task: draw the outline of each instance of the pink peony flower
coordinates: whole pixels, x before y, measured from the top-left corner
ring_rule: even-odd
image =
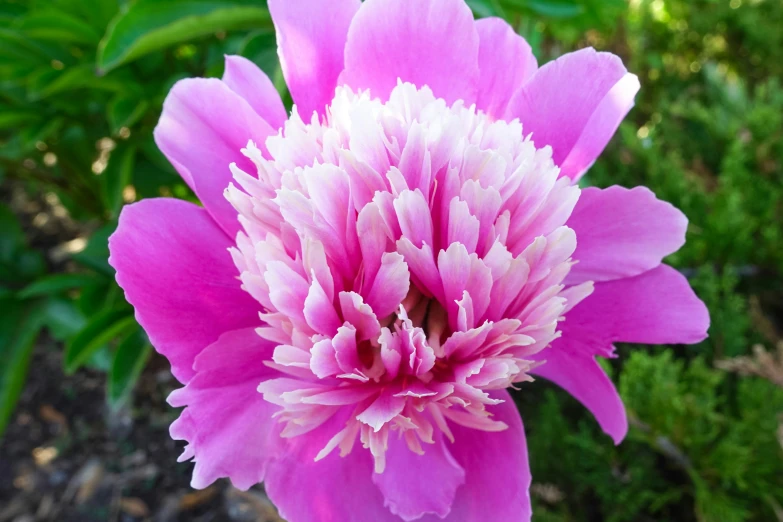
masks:
[[[243,489],[264,480],[269,495],[289,522],[446,521],[462,522],[530,520],[529,471],[522,422],[506,387],[525,389],[534,374],[558,383],[584,404],[616,443],[626,435],[627,423],[622,401],[594,357],[613,357],[613,343],[694,343],[706,337],[708,314],[683,277],[660,261],[684,244],[686,216],[644,188],[580,189],[575,183],[598,156],[633,103],[639,84],[616,56],[585,49],[539,67],[526,42],[500,19],[475,20],[462,0],[270,0],[284,73],[296,105],[289,118],[269,78],[243,57],[227,57],[224,78],[179,81],[168,96],[156,134],[156,142],[205,206],[169,199],[148,199],[125,208],[110,243],[111,263],[137,317],[184,387],[171,394],[170,404],[186,408],[171,428],[172,437],[189,442],[180,460],[195,460],[192,485],[199,489],[224,476]]]

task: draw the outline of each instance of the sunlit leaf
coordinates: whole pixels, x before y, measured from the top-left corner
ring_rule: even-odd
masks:
[[[262,2],[248,0],[218,1],[164,0],[139,0],[131,4],[112,21],[99,47],[98,56],[98,65],[104,72],[147,54],[169,47],[176,44],[221,31],[240,29],[257,28],[271,25],[269,14]]]

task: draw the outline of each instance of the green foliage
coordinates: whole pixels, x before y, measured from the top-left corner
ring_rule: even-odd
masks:
[[[24,191],[27,199],[53,201],[53,205],[75,222],[76,235],[53,238],[61,245],[47,245],[52,239],[41,238],[29,246],[26,235],[41,236],[29,219],[21,225],[14,216],[24,205],[0,206],[0,308],[2,312],[0,355],[0,436],[22,386],[35,341],[43,331],[64,345],[64,371],[72,372],[85,365],[108,372],[107,400],[115,406],[127,399],[150,354],[150,346],[114,280],[114,271],[108,264],[108,237],[112,233],[123,204],[144,197],[174,196],[194,200],[190,191],[155,146],[152,134],[168,90],[179,79],[197,76],[219,76],[222,72],[224,54],[244,54],[260,63],[285,95],[285,88],[275,50],[274,31],[264,2],[245,0],[227,2],[167,0],[157,1],[0,0],[0,194],[5,198]],[[75,248],[65,260],[53,254],[70,240],[87,245]]]
[[[778,326],[783,315],[783,84],[783,3],[768,0],[468,0],[477,16],[502,16],[530,42],[541,63],[570,50],[589,45],[619,54],[643,83],[637,105],[584,182],[594,185],[645,185],[686,212],[690,222],[686,247],[666,260],[682,271],[711,311],[710,339],[692,347],[618,347],[619,358],[606,364],[627,405],[631,424],[627,441],[615,447],[585,410],[565,393],[543,383],[523,389],[517,398],[526,423],[534,478],[535,519],[546,522],[765,521],[780,519],[783,508],[783,449],[776,436],[783,414],[783,391],[761,377],[733,375],[714,368],[717,360],[750,354],[752,345],[780,343]],[[162,0],[0,0],[0,194],[12,203],[0,208],[0,435],[11,414],[27,374],[36,340],[50,337],[64,347],[64,370],[74,371],[85,365],[107,371],[107,400],[114,408],[127,401],[152,349],[136,322],[107,262],[107,242],[124,204],[146,197],[169,196],[196,200],[153,143],[152,132],[170,87],[184,77],[221,75],[224,54],[243,54],[265,70],[290,105],[276,53],[274,32],[264,1]],[[31,200],[50,201],[74,222],[75,231],[48,239],[10,195],[22,193]],[[63,258],[53,253],[74,241],[80,245]]]

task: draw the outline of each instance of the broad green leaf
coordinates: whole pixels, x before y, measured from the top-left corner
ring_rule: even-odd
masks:
[[[78,89],[105,90],[122,92],[134,86],[123,79],[108,77],[97,77],[93,66],[90,62],[65,68],[61,71],[51,71],[34,77],[29,86],[28,98],[32,101],[38,101],[49,96],[63,92]]]
[[[491,6],[493,0],[466,0],[466,2],[476,16],[480,18],[494,16],[498,15],[495,9]]]
[[[113,20],[99,46],[97,63],[100,69],[105,72],[145,55],[177,44],[220,31],[266,27],[272,26],[268,11],[262,3],[256,0],[217,1],[213,0],[137,0],[126,8]]]
[[[80,252],[74,254],[72,258],[79,263],[87,267],[91,268],[112,278],[114,277],[114,270],[108,263],[109,252],[108,245],[108,238],[113,233],[117,226],[117,222],[110,222],[94,232],[85,249]]]
[[[150,355],[152,348],[144,332],[139,328],[133,332],[119,344],[111,366],[108,381],[108,391],[107,395],[110,405],[117,406],[132,390]]]
[[[110,309],[93,317],[90,321],[66,346],[64,361],[64,365],[66,373],[72,373],[84,364],[97,350],[127,331],[136,326],[135,318],[125,309]]]
[[[24,244],[24,238],[22,229],[16,217],[10,209],[4,205],[0,205],[0,231],[3,231],[0,235],[0,263],[7,262],[11,262],[13,254]]]
[[[41,312],[44,324],[53,338],[60,341],[66,341],[83,329],[87,322],[86,318],[80,311],[73,300],[60,297],[54,297],[46,300]]]
[[[559,2],[532,0],[527,0],[524,5],[531,11],[542,16],[552,18],[571,18],[582,14],[584,10],[584,6],[571,2]]]
[[[121,94],[112,100],[108,106],[107,113],[112,133],[117,134],[122,127],[131,127],[144,115],[149,107],[149,102],[145,100],[141,100],[135,97]]]
[[[3,312],[0,316],[0,438],[4,433],[25,383],[32,355],[34,343],[41,329],[42,324],[41,317],[37,310],[37,303],[23,303],[11,300],[2,300],[0,304],[0,308]]]
[[[239,54],[251,60],[265,72],[269,78],[274,80],[275,76],[280,68],[279,59],[277,53],[276,39],[274,30],[271,29],[255,31],[247,35],[240,45],[239,50]]]
[[[32,12],[21,20],[19,27],[27,36],[38,39],[86,44],[97,44],[101,36],[88,24],[70,14],[59,10],[45,9]]]
[[[133,173],[137,147],[125,143],[121,143],[116,150],[112,152],[108,166],[106,170],[101,177],[101,188],[105,206],[112,218],[116,218],[122,205],[124,188],[131,183]]]
[[[32,283],[23,289],[18,294],[18,298],[25,299],[46,295],[52,295],[76,288],[79,288],[95,281],[97,276],[85,274],[52,274],[44,277]]]
[[[32,121],[36,121],[40,116],[34,112],[22,110],[3,110],[0,113],[0,130],[13,129],[28,124]]]

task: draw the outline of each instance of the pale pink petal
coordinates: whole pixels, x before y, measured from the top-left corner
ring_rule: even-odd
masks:
[[[455,460],[450,453],[444,438],[439,431],[433,444],[424,445],[422,455],[414,453],[407,445],[404,438],[393,435],[389,438],[385,470],[382,474],[374,473],[372,479],[384,495],[385,503],[391,512],[406,521],[418,520],[424,514],[434,514],[441,518],[447,517],[458,489],[465,481],[466,471]]]
[[[117,272],[117,281],[124,290],[126,298],[136,309],[136,317],[149,336],[154,347],[169,359],[173,373],[183,384],[193,376],[193,362],[197,355],[226,331],[261,325],[258,315],[260,307],[252,297],[241,289],[237,271],[228,250],[232,243],[204,209],[180,200],[168,199],[148,199],[123,208],[117,230],[109,240],[110,255],[109,262]]]
[[[452,103],[460,99],[469,104],[475,101],[479,76],[478,62],[479,38],[474,26],[472,12],[464,2],[451,0],[369,0],[364,3],[351,24],[345,51],[345,70],[340,80],[355,89],[369,89],[373,96],[386,100],[400,79],[420,87],[429,86],[436,96]]]
[[[187,457],[193,456],[195,463],[191,486],[195,488],[205,488],[220,477],[229,477],[236,488],[245,490],[263,480],[269,461],[277,456],[280,442],[279,424],[271,418],[278,408],[265,400],[256,390],[258,383],[280,374],[263,363],[272,357],[274,344],[260,338],[253,328],[225,333],[197,357],[195,364],[196,374],[184,388],[175,391],[169,397],[169,403],[174,407],[187,407],[170,429],[173,439],[189,441]]]
[[[225,69],[222,80],[228,87],[247,101],[256,112],[260,116],[275,129],[281,128],[287,119],[287,115],[284,105],[276,88],[267,75],[251,61],[241,56],[228,54],[225,58]]]
[[[304,316],[308,324],[318,333],[331,336],[336,333],[337,329],[341,326],[341,322],[333,303],[329,298],[318,280],[314,279],[310,287],[307,297],[304,302]]]
[[[372,286],[366,296],[366,302],[372,309],[375,315],[382,318],[399,309],[399,305],[408,293],[410,285],[410,273],[402,255],[392,252],[382,255],[382,263],[378,271]]]
[[[480,39],[479,60],[480,79],[477,100],[477,107],[490,115],[498,117],[503,116],[512,97],[535,72],[539,66],[530,46],[507,22],[499,18],[485,18],[474,22]]]
[[[343,69],[346,40],[350,24],[361,4],[360,0],[334,0],[327,2],[323,0],[269,0],[268,5],[277,32],[278,52],[284,76],[300,115],[308,122],[314,111],[321,115],[334,96],[339,76]]]
[[[614,186],[607,189],[588,188],[583,190],[579,200],[567,224],[576,232],[577,246],[573,256],[578,262],[571,270],[568,281],[574,283],[591,280],[603,281],[638,275],[659,265],[664,257],[678,250],[684,243],[688,221],[685,215],[670,204],[657,199],[651,191],[643,186],[630,189]]]
[[[529,522],[531,517],[529,490],[531,481],[524,428],[518,411],[511,396],[504,390],[490,392],[492,398],[506,401],[487,408],[494,415],[492,419],[506,424],[509,428],[496,432],[487,432],[464,427],[456,424],[451,425],[455,442],[447,447],[454,458],[466,471],[466,482],[458,491],[450,513],[445,522],[501,521],[516,522]],[[434,522],[441,520],[434,517],[421,519],[425,522]]]
[[[528,82],[514,97],[509,105],[506,118],[520,118],[525,134],[532,133],[534,142],[538,148],[548,145],[552,147],[554,163],[561,168],[561,175],[576,180],[589,168],[602,151],[633,104],[635,95],[639,88],[639,82],[636,76],[628,73],[619,58],[609,53],[597,53],[590,47],[563,56],[542,66]]]
[[[365,340],[374,339],[380,334],[381,328],[376,314],[370,306],[364,302],[361,296],[354,292],[341,292],[339,295],[339,301],[344,320],[356,328],[357,337],[360,341]]]
[[[240,152],[252,139],[263,150],[267,136],[275,134],[275,130],[256,112],[246,100],[218,79],[186,79],[176,83],[165,100],[161,117],[154,131],[155,140],[157,145],[192,188],[210,214],[230,237],[234,238],[240,229],[237,212],[225,198],[224,192],[233,179],[229,166],[235,162],[244,172],[256,172],[256,166]]]
[[[400,522],[400,518],[390,512],[384,505],[383,495],[371,479],[373,471],[373,457],[368,451],[356,446],[346,457],[341,457],[338,452],[333,452],[322,460],[315,461],[316,457],[335,434],[345,427],[346,414],[335,417],[307,436],[291,439],[282,457],[270,465],[266,475],[265,488],[270,498],[278,508],[282,518],[290,522]]]
[[[400,228],[403,237],[409,239],[417,248],[422,246],[422,244],[433,245],[433,228],[431,212],[427,201],[419,190],[414,191],[406,190],[399,195],[393,202]]]
[[[310,367],[313,373],[320,379],[321,379],[341,373],[341,369],[337,361],[334,347],[331,339],[325,339],[315,343],[311,349]]]
[[[401,413],[406,403],[405,397],[396,396],[388,387],[363,411],[355,417],[359,421],[370,426],[377,432],[387,423]]]

